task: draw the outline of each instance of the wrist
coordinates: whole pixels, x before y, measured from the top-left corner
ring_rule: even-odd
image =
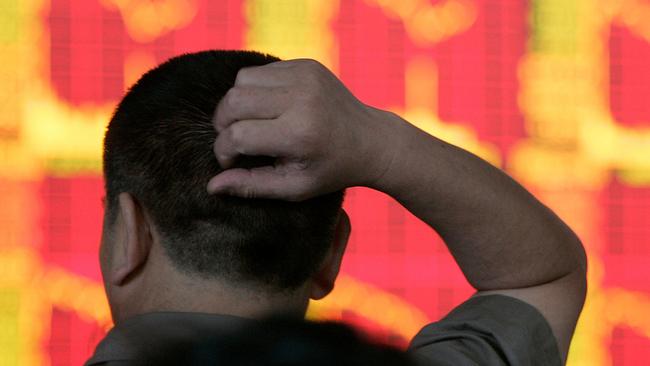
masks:
[[[364,168],[366,172],[364,181],[361,185],[390,194],[392,183],[399,167],[402,163],[400,161],[407,149],[405,143],[408,139],[406,136],[409,124],[393,112],[382,110],[368,106],[370,117],[370,125],[368,128],[370,138],[366,140],[369,144],[366,149],[369,158]]]

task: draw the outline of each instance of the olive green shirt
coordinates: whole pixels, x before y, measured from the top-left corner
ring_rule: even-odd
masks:
[[[489,295],[471,298],[453,310],[440,321],[426,325],[411,341],[409,352],[419,360],[419,364],[432,366],[497,365],[526,365],[553,366],[562,364],[556,341],[548,324],[539,311],[529,304],[511,297],[499,295]],[[99,344],[91,358],[86,362],[85,366],[115,366],[136,364],[155,356],[173,344],[198,342],[209,337],[220,337],[252,320],[217,314],[160,312],[139,315],[126,320],[113,328]]]

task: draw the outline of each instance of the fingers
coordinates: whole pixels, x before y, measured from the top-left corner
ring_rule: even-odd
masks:
[[[220,132],[236,121],[248,119],[273,119],[278,117],[285,111],[292,101],[291,92],[288,88],[250,87],[235,86],[229,90],[219,102],[217,106],[213,120],[213,124],[218,133]]]
[[[214,152],[224,171],[211,179],[207,187],[210,193],[223,193],[248,198],[264,198],[300,201],[308,198],[307,191],[315,182],[305,173],[310,163],[302,154],[310,149],[309,142],[313,140],[300,135],[282,116],[290,107],[303,103],[303,95],[310,85],[305,80],[318,80],[312,75],[319,65],[315,61],[299,60],[277,62],[261,66],[244,68],[239,71],[234,85],[219,102],[216,108],[212,123],[219,134],[214,144]],[[233,168],[235,159],[240,155],[277,157],[276,165],[257,167],[250,169]],[[308,67],[315,69],[309,72],[307,68],[299,80],[296,70]]]
[[[224,96],[218,103],[213,120],[214,127],[219,132],[238,120],[249,119],[271,119],[279,117],[291,103],[295,103],[297,90],[296,85],[304,83],[305,75],[314,75],[324,67],[316,61],[307,59],[296,59],[292,60],[274,62],[266,65],[241,68],[237,74],[234,86]],[[299,78],[301,68],[305,69],[303,77]]]
[[[289,178],[271,166],[267,166],[250,169],[230,169],[222,172],[210,180],[207,186],[208,192],[212,194],[226,194],[246,198],[258,198],[279,199],[291,201],[298,201],[303,200],[305,196],[302,192],[304,189],[304,184],[298,179],[294,177]]]
[[[287,85],[287,83],[295,78],[294,74],[289,67],[294,65],[294,63],[290,61],[280,61],[260,66],[254,66],[241,68],[238,72],[235,81],[235,86],[246,87],[244,86],[265,87],[279,87]]]
[[[223,169],[227,169],[232,166],[236,157],[240,155],[259,156],[268,156],[275,157],[292,155],[294,149],[288,138],[286,129],[287,125],[278,120],[243,120],[232,124],[220,133],[215,141],[213,149],[219,163]]]

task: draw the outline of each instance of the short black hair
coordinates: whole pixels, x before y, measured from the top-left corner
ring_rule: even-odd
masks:
[[[207,182],[222,170],[212,150],[217,134],[211,122],[218,102],[234,84],[238,70],[243,67],[262,65],[281,60],[273,56],[252,51],[211,50],[174,57],[146,73],[130,89],[116,108],[105,133],[103,163],[107,205],[105,218],[110,225],[115,221],[118,204],[117,196],[122,192],[128,192],[148,211],[161,235],[164,250],[176,267],[186,273],[204,278],[219,278],[282,290],[296,288],[317,270],[332,242],[337,216],[343,201],[344,189],[300,202],[260,199],[248,199],[224,195],[209,195],[206,189]],[[242,157],[234,166],[247,168],[273,164],[273,157]]]

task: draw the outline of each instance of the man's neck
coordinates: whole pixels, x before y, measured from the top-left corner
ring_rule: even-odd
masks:
[[[175,269],[170,267],[142,276],[142,282],[134,285],[130,299],[140,299],[121,305],[114,314],[116,322],[135,315],[154,312],[189,312],[231,315],[248,318],[258,318],[279,313],[304,316],[308,303],[309,296],[305,285],[293,291],[277,292],[253,285],[235,284],[228,281],[216,279],[205,279],[180,273]]]

